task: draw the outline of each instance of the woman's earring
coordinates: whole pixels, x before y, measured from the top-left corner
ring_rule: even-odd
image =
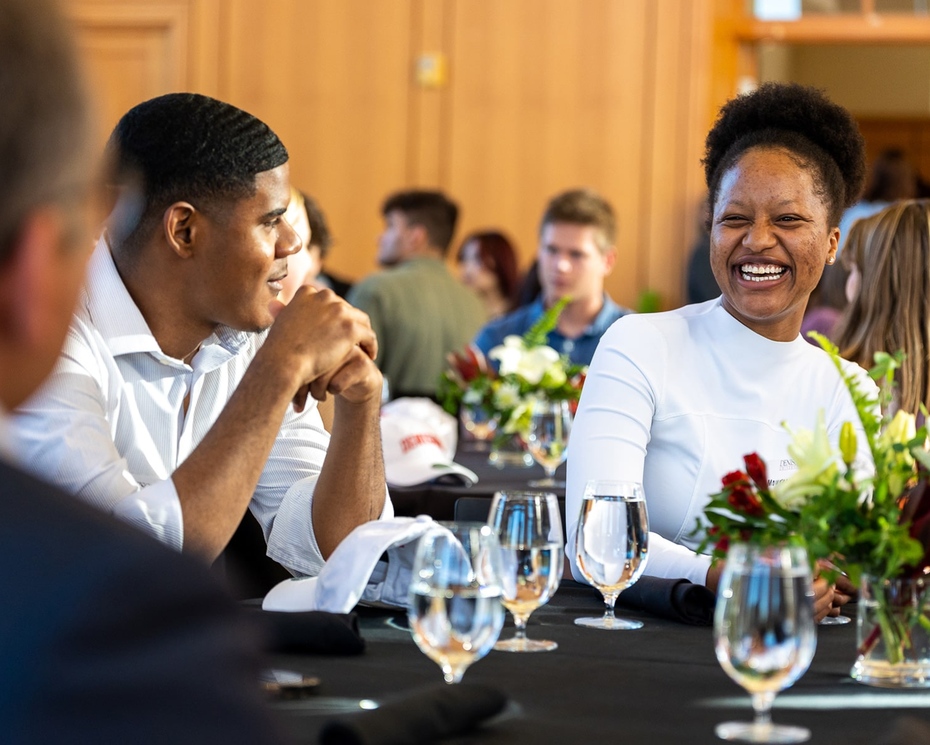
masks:
[[[828,265],[833,265],[835,260],[835,256],[830,255],[832,256],[828,257],[827,262]]]

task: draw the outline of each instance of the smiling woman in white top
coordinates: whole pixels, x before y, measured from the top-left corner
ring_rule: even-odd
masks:
[[[569,548],[573,546],[583,489],[589,479],[623,479],[643,482],[651,528],[647,575],[684,577],[715,590],[719,569],[710,567],[709,557],[694,553],[704,531],[695,530],[710,494],[719,490],[721,476],[741,466],[743,454],[756,451],[768,462],[771,481],[785,479],[795,467],[787,452],[789,436],[781,423],[813,429],[818,410],[824,410],[827,426],[834,438],[844,420],[858,421],[853,404],[827,354],[803,341],[799,333],[806,303],[826,264],[835,261],[841,212],[857,197],[864,177],[864,143],[850,114],[815,90],[796,85],[770,84],[727,103],[706,140],[705,171],[710,197],[711,263],[722,297],[666,313],[631,315],[618,320],[602,338],[591,365],[572,432],[568,461],[567,512]],[[834,590],[821,581],[817,589],[817,615],[825,616],[834,600]],[[573,575],[581,580],[571,549]]]

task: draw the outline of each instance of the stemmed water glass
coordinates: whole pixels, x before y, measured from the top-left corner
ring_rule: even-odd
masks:
[[[717,726],[716,733],[722,739],[766,743],[787,743],[802,742],[810,738],[810,731],[801,727],[776,725],[771,722],[771,709],[776,693],[790,686],[808,669],[814,654],[816,643],[810,566],[804,548],[786,546],[762,547],[745,544],[735,544],[730,547],[719,585],[714,624],[716,656],[726,673],[750,693],[755,714],[754,722],[726,722]]]
[[[440,666],[446,683],[458,683],[469,666],[489,652],[498,637],[504,621],[504,612],[501,605],[500,562],[500,547],[495,533],[489,526],[477,523],[439,523],[424,534],[418,545],[414,561],[408,603],[408,617],[415,642],[423,652]]]
[[[493,499],[488,522],[498,536],[501,549],[502,567],[502,604],[512,614],[516,628],[515,637],[500,641],[493,648],[501,651],[524,652],[548,651],[558,648],[555,641],[528,639],[526,635],[526,624],[533,611],[547,602],[557,589],[562,575],[564,559],[564,540],[557,498],[554,494],[526,492],[498,492]]]
[[[558,482],[554,478],[557,468],[566,459],[568,442],[572,424],[572,414],[567,401],[538,401],[533,406],[529,434],[527,440],[527,449],[533,458],[545,470],[546,478],[529,482],[530,487],[565,487],[564,482]]]
[[[605,603],[605,611],[603,617],[586,617],[574,619],[576,624],[606,630],[628,630],[642,627],[642,622],[614,617],[614,605],[620,592],[635,583],[644,570],[648,546],[648,520],[642,487],[639,483],[626,481],[597,481],[588,481],[583,496],[575,543],[575,554],[577,566],[587,581],[601,592]]]

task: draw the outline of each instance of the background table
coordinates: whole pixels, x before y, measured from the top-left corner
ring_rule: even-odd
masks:
[[[681,625],[624,609],[617,614],[643,619],[645,626],[637,631],[608,632],[574,626],[573,618],[602,612],[600,597],[593,589],[565,580],[551,602],[532,615],[528,628],[529,637],[556,639],[560,648],[550,653],[519,654],[493,651],[466,671],[464,680],[494,686],[506,693],[512,703],[502,715],[471,734],[448,742],[467,743],[607,743],[720,745],[713,728],[721,721],[751,718],[748,695],[725,675],[715,658],[711,628]],[[314,743],[330,712],[325,709],[366,698],[378,702],[442,681],[439,667],[418,650],[405,626],[405,615],[367,609],[360,611],[368,651],[357,657],[277,656],[274,664],[321,678],[318,695],[305,700],[276,702],[273,706],[282,723],[298,743]],[[818,628],[818,649],[810,670],[775,702],[774,721],[807,726],[813,731],[811,743],[878,744],[898,717],[908,715],[930,720],[930,691],[889,691],[862,686],[847,676],[855,655],[855,624]],[[514,630],[509,619],[501,636],[510,636]]]
[[[475,472],[479,479],[475,485],[466,486],[435,483],[406,487],[390,487],[390,493],[396,516],[416,516],[424,513],[438,520],[453,520],[455,503],[461,497],[475,497],[491,499],[495,492],[502,490],[530,490],[556,493],[564,512],[564,486],[554,487],[530,487],[529,482],[546,478],[542,467],[535,463],[529,468],[509,466],[499,468],[488,463],[488,452],[477,451],[465,445],[456,454],[455,461]],[[564,484],[566,468],[564,462],[557,471],[555,479]]]

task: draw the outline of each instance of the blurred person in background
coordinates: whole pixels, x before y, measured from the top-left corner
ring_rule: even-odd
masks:
[[[31,395],[52,369],[69,328],[102,210],[94,207],[98,170],[85,86],[70,31],[51,0],[4,0],[0,5],[0,86],[5,106],[0,122],[0,562],[0,594],[5,609],[0,614],[0,740],[7,745],[43,745],[47,743],[135,743],[141,745],[221,743],[267,745],[281,742],[258,688],[259,659],[252,642],[252,629],[201,563],[175,553],[137,531],[24,472],[8,439],[6,412]]]
[[[489,319],[500,317],[514,309],[519,280],[516,251],[506,236],[496,231],[484,231],[473,233],[466,237],[461,244],[456,256],[460,281],[476,293],[484,305]]]
[[[286,304],[291,300],[299,287],[305,285],[320,289],[327,288],[332,290],[340,297],[344,298],[352,287],[351,283],[327,273],[324,268],[324,263],[332,245],[332,237],[324,214],[314,199],[292,186],[290,200],[284,217],[294,229],[301,241],[301,248],[288,257],[288,275],[282,281],[282,290],[278,298]]]
[[[888,148],[880,153],[871,167],[861,198],[844,212],[839,225],[840,235],[838,254],[841,254],[851,227],[857,220],[876,213],[897,200],[910,199],[917,197],[918,179],[914,169],[903,150],[899,148]]]
[[[903,351],[906,355],[896,376],[895,405],[909,412],[918,413],[921,404],[930,406],[930,200],[906,200],[894,204],[874,215],[862,219],[853,225],[841,262],[850,274],[846,285],[849,304],[838,325],[835,340],[841,356],[867,369],[873,366],[875,353]]]
[[[447,355],[466,346],[485,319],[485,312],[477,296],[451,276],[445,261],[453,237],[458,216],[458,206],[440,191],[406,190],[391,194],[382,205],[384,228],[379,239],[377,261],[385,270],[367,277],[355,285],[347,297],[350,303],[367,313],[378,340],[376,363],[386,378],[391,396],[397,398],[406,396],[436,398],[441,374],[447,367]]]
[[[540,223],[537,257],[541,293],[533,302],[485,325],[474,338],[474,343],[485,355],[510,335],[523,336],[547,310],[564,297],[572,298],[561,314],[556,327],[547,337],[547,344],[576,364],[588,365],[602,335],[613,322],[631,311],[617,305],[604,290],[605,279],[612,271],[616,261],[616,220],[613,208],[602,196],[589,189],[572,189],[554,196],[547,205]]]

